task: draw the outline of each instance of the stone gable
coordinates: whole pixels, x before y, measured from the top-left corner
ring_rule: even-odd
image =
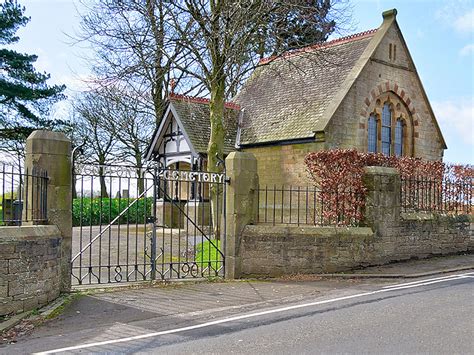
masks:
[[[418,157],[430,160],[441,160],[446,146],[401,32],[395,19],[396,12],[384,13],[384,22],[361,51],[357,52],[358,60],[353,63],[340,82],[338,91],[332,93],[331,101],[318,116],[313,116],[315,127],[326,117],[328,123],[319,129],[325,130],[323,136],[305,144],[287,144],[279,146],[243,148],[256,155],[258,162],[258,170],[262,184],[269,185],[273,183],[300,186],[311,184],[304,163],[304,158],[307,152],[328,149],[340,148],[344,149],[355,148],[361,151],[367,151],[367,121],[371,113],[380,114],[383,103],[388,102],[392,105],[394,118],[402,118],[406,124],[404,128],[404,142],[403,155]]]

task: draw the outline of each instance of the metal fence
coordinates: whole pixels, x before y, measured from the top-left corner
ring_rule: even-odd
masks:
[[[402,177],[401,182],[401,203],[402,211],[407,212],[432,212],[452,214],[469,214],[473,212],[474,194],[474,186],[473,181],[469,179],[456,181],[445,178],[443,179],[434,179],[423,177]]]
[[[34,167],[31,171],[27,169],[24,171],[10,164],[2,163],[0,165],[0,226],[20,226],[24,222],[31,222],[35,224],[42,224],[47,222],[47,198],[48,176],[46,171],[36,167]]]
[[[277,187],[276,185],[270,186],[260,186],[258,190],[258,214],[257,223],[280,224],[311,225],[345,225],[358,226],[362,218],[362,208],[364,196],[349,190],[332,192],[321,190],[313,187],[285,186]]]

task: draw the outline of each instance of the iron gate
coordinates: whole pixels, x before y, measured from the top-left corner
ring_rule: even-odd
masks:
[[[225,174],[215,174],[199,171],[160,169],[156,167],[140,168],[129,166],[95,165],[78,165],[74,174],[73,193],[72,285],[76,285],[208,277],[223,277],[225,261],[223,250],[225,246],[225,204],[226,182]]]

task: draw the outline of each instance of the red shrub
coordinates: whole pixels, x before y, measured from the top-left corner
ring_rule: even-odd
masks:
[[[322,215],[326,224],[354,224],[361,220],[365,199],[366,190],[362,182],[365,166],[377,166],[392,167],[398,170],[403,181],[401,194],[406,197],[408,204],[413,204],[418,210],[458,210],[459,206],[463,207],[472,205],[474,170],[473,165],[452,165],[437,161],[426,161],[418,158],[402,157],[391,157],[378,153],[361,153],[353,149],[347,150],[340,150],[336,149],[307,154],[305,160],[308,170],[314,182],[321,190]]]
[[[365,164],[364,157],[355,150],[331,150],[308,154],[304,160],[314,181],[321,191],[320,195],[321,199],[320,203],[321,209],[320,214],[323,220],[323,224],[342,224],[347,225],[356,224],[362,219],[362,210],[365,200],[365,187],[362,182],[363,168]]]

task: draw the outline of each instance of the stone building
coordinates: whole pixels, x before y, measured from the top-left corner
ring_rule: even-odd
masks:
[[[226,104],[226,126],[227,131],[225,151],[240,150],[251,152],[257,157],[260,184],[267,184],[304,186],[309,182],[303,159],[307,153],[324,149],[353,148],[366,152],[381,152],[388,155],[399,155],[424,158],[430,160],[441,160],[447,147],[396,19],[396,9],[383,12],[383,24],[378,28],[287,53],[277,58],[267,58],[261,61],[232,103]],[[170,95],[168,108],[161,125],[155,132],[146,158],[160,160],[165,167],[183,167],[198,170],[205,167],[207,143],[209,137],[208,100],[174,95]]]

